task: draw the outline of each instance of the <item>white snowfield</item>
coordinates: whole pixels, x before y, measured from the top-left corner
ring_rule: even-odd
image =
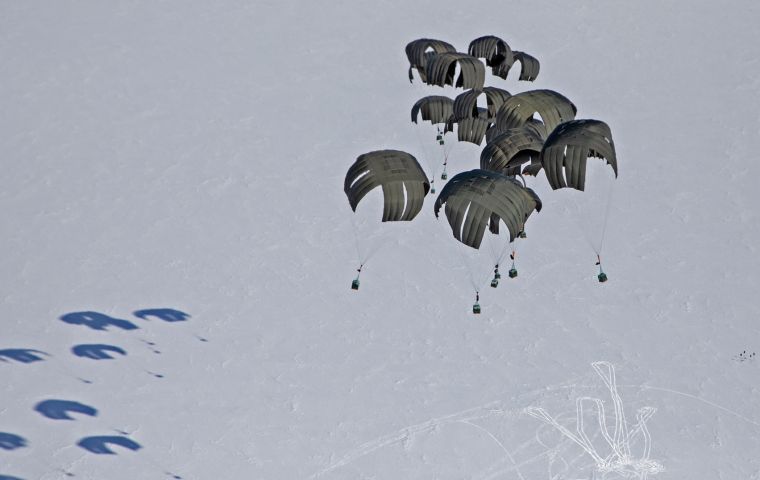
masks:
[[[0,425],[0,479],[376,479],[568,480],[585,479],[760,479],[760,318],[759,181],[760,175],[760,7],[754,2],[343,1],[92,1],[0,2]],[[576,103],[579,118],[601,119],[611,126],[619,163],[601,257],[610,281],[597,283],[594,252],[572,215],[570,193],[550,190],[543,174],[527,180],[543,200],[543,210],[528,219],[527,238],[517,241],[519,276],[490,289],[491,259],[455,241],[445,218],[435,219],[431,194],[415,221],[381,225],[380,190],[366,197],[354,215],[342,190],[345,172],[359,154],[380,149],[405,150],[436,170],[436,188],[443,188],[433,129],[409,122],[411,105],[423,95],[456,95],[455,89],[409,84],[404,46],[422,36],[448,41],[461,50],[481,35],[495,35],[541,60],[541,72],[534,83],[487,76],[487,84],[518,92],[540,88],[554,89]],[[478,166],[481,148],[447,137],[449,176]],[[374,247],[356,291],[350,289],[361,250]],[[481,315],[473,315],[474,286],[481,287]]]

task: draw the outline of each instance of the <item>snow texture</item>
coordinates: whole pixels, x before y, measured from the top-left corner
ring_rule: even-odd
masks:
[[[351,1],[4,1],[0,6],[0,206],[0,299],[0,479],[250,478],[255,479],[542,479],[691,478],[760,479],[760,323],[760,222],[757,216],[760,137],[760,8],[755,2],[459,1],[355,0]],[[404,45],[418,37],[440,38],[465,51],[472,38],[493,34],[541,60],[541,73],[533,83],[487,76],[487,83],[514,93],[540,87],[557,90],[579,106],[578,117],[604,120],[612,129],[621,171],[612,196],[551,191],[542,174],[528,182],[545,204],[527,223],[527,238],[516,242],[518,276],[489,289],[494,257],[509,249],[496,242],[477,252],[456,242],[445,219],[434,219],[431,195],[414,222],[380,223],[381,192],[369,194],[354,215],[341,188],[346,171],[360,153],[389,148],[412,152],[441,187],[442,150],[434,141],[436,128],[409,122],[410,107],[423,95],[456,95],[456,90],[408,83]],[[448,136],[448,176],[477,167],[481,149]],[[603,244],[596,247],[574,212],[580,200],[607,218]],[[616,397],[627,413],[631,458],[621,446]],[[591,366],[608,365],[617,375],[615,395]],[[613,454],[619,468],[603,468],[591,453]],[[596,253],[600,248],[608,283],[596,282]],[[362,258],[367,256],[358,292],[349,287]],[[475,286],[480,289],[481,315],[471,314]],[[586,420],[583,439],[576,430],[578,417]]]

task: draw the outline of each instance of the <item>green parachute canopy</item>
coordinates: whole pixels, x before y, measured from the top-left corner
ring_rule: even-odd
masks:
[[[455,238],[466,245],[476,249],[480,247],[486,227],[490,227],[491,232],[498,233],[500,220],[506,224],[510,234],[510,242],[524,230],[525,223],[532,212],[541,210],[541,201],[534,191],[523,186],[520,182],[498,173],[477,169],[458,174],[451,179],[442,190],[435,203],[434,211],[437,218],[440,209],[445,203],[445,213]]]
[[[410,221],[420,212],[426,195],[430,189],[430,184],[425,173],[415,157],[406,152],[395,150],[380,150],[366,153],[359,156],[354,164],[349,169],[344,180],[344,191],[348,198],[351,208],[355,212],[359,202],[373,189],[381,185],[383,191],[384,205],[382,221]]]
[[[481,95],[485,95],[488,114],[488,118],[493,118],[500,107],[511,95],[508,91],[495,87],[488,86],[482,89],[474,89],[468,90],[459,95],[454,99],[453,106],[453,113],[456,119],[460,119],[470,117],[477,117],[481,116],[477,103],[478,99]]]
[[[470,43],[468,49],[468,53],[474,57],[486,59],[486,66],[491,67],[493,74],[505,79],[509,70],[513,64],[514,58],[512,50],[506,42],[500,38],[490,35],[477,38]]]
[[[503,173],[508,176],[514,176],[521,173],[521,166],[528,162],[532,163],[522,173],[535,175],[529,167],[541,169],[539,157],[544,144],[545,136],[545,131],[542,124],[534,123],[527,123],[521,127],[510,129],[489,141],[480,156],[480,169]]]
[[[534,81],[539,74],[540,66],[538,59],[526,53],[518,51],[513,52],[515,62],[520,62],[521,66],[521,70],[519,80],[526,81]],[[506,78],[506,75],[502,78]]]
[[[457,137],[458,141],[462,141],[480,145],[487,131],[492,126],[492,119],[489,118],[487,109],[479,108],[477,117],[468,117],[457,119],[455,115],[451,115],[444,128],[444,132],[453,132],[456,124]]]
[[[491,67],[492,74],[506,80],[510,70],[515,62],[519,62],[521,66],[519,80],[526,81],[531,81],[535,80],[539,73],[540,67],[539,61],[534,57],[524,52],[518,51],[513,51],[505,41],[498,37],[489,35],[478,38],[472,41],[468,48],[468,53],[473,56],[485,59],[487,66]]]
[[[455,47],[448,43],[440,40],[423,38],[408,43],[405,49],[410,66],[408,72],[410,82],[413,82],[413,69],[417,71],[422,81],[426,83],[426,67],[429,59],[436,54],[448,52],[456,52]]]
[[[421,112],[422,120],[431,122],[431,124],[442,124],[447,122],[453,113],[453,108],[454,102],[451,98],[444,96],[424,96],[414,104],[411,111],[411,119],[413,123],[417,123],[418,117]]]
[[[615,148],[610,129],[608,125],[602,121],[585,119],[568,121],[557,126],[547,138],[539,158],[551,187],[555,189],[570,187],[584,192],[587,158],[594,157],[604,159],[612,168],[617,178],[618,170]]]
[[[504,101],[497,113],[495,123],[496,133],[502,133],[509,129],[516,128],[522,126],[533,118],[534,114],[538,114],[549,133],[559,124],[574,119],[577,112],[575,105],[567,98],[557,92],[550,90],[533,90],[516,94]]]
[[[469,89],[482,89],[485,81],[485,67],[481,61],[477,58],[467,54],[456,52],[447,52],[430,56],[427,60],[425,79],[425,83],[442,87],[447,85]],[[460,70],[458,77],[456,76],[457,65]]]

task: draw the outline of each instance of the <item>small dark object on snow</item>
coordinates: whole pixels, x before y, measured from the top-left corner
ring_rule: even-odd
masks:
[[[602,272],[598,274],[598,281],[601,283],[603,283],[607,281],[608,279],[607,275],[603,272]]]
[[[527,238],[527,234],[523,231],[522,230],[519,234],[519,238]]]
[[[358,279],[354,279],[352,282],[351,287],[352,290],[358,290],[359,288],[360,282]]]
[[[442,181],[447,179],[447,173],[445,172],[443,172],[441,176]]]
[[[473,306],[473,314],[480,314],[481,312],[481,308],[479,304],[477,303],[476,302]]]
[[[515,268],[511,268],[508,273],[508,274],[510,278],[514,278],[518,276],[518,272]]]
[[[495,279],[492,279],[490,286],[494,288],[495,288],[498,286],[499,280],[497,278],[493,278]]]

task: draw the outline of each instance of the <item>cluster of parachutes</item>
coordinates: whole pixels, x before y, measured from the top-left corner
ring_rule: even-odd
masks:
[[[438,195],[434,205],[434,212],[437,218],[443,205],[454,239],[470,247],[479,249],[486,230],[498,235],[500,222],[505,223],[511,243],[516,237],[525,237],[525,224],[533,212],[542,210],[542,202],[536,193],[526,185],[525,176],[538,176],[542,170],[552,189],[571,188],[581,191],[585,189],[587,158],[602,158],[613,170],[616,178],[618,170],[615,149],[609,126],[600,120],[576,119],[577,108],[569,99],[555,91],[543,89],[512,94],[504,89],[485,85],[487,66],[495,77],[506,79],[516,62],[521,65],[519,80],[533,81],[539,73],[539,61],[525,52],[513,51],[505,41],[495,36],[484,36],[471,41],[466,54],[458,51],[448,42],[425,38],[412,41],[406,47],[409,81],[414,82],[415,74],[426,85],[462,87],[463,92],[453,99],[440,95],[424,96],[411,107],[411,121],[417,123],[419,119],[441,127],[444,134],[457,130],[457,140],[480,145],[486,139],[480,158],[479,168],[462,172],[452,177]],[[364,196],[376,187],[382,187],[384,205],[382,221],[411,221],[420,213],[426,194],[435,192],[427,175],[414,156],[399,150],[382,150],[361,154],[345,175],[344,190],[354,211]],[[600,265],[598,280],[602,282],[608,280]],[[492,287],[499,283],[498,263]],[[477,290],[474,313],[480,313]],[[351,288],[359,289],[358,275]]]

